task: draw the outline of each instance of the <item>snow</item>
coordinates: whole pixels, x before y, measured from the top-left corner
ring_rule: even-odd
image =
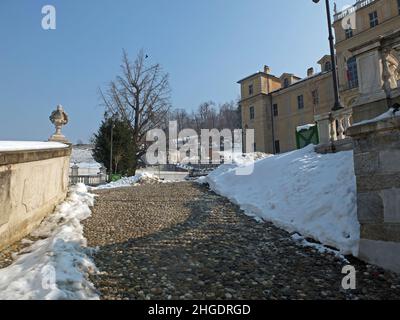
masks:
[[[0,270],[0,300],[7,299],[21,299],[26,300],[30,299],[41,300],[68,299],[98,299],[99,297],[93,285],[88,279],[88,274],[96,271],[94,264],[87,255],[90,251],[86,248],[86,240],[83,235],[83,228],[80,221],[89,217],[91,213],[90,208],[93,204],[94,198],[82,183],[72,187],[68,199],[56,208],[55,212],[44,220],[37,230],[33,231],[32,236],[41,238],[17,254],[15,261],[8,267]],[[29,240],[23,242],[30,244]]]
[[[357,123],[354,123],[353,126],[357,126],[361,125],[375,122],[384,120],[395,117],[400,116],[400,111],[394,112],[394,108],[390,108],[389,110],[384,113],[380,115],[375,118],[369,120],[365,120]]]
[[[151,182],[160,183],[164,182],[166,181],[162,180],[155,175],[147,172],[143,172],[130,177],[123,177],[119,180],[103,185],[97,187],[93,187],[90,189],[95,190],[107,189],[118,188],[129,187],[137,185],[143,183],[153,183]]]
[[[68,146],[64,144],[57,142],[50,142],[28,141],[0,141],[0,152],[13,151],[21,151],[34,150],[55,149],[64,148]]]
[[[223,152],[219,152],[223,157],[225,162],[228,163],[241,163],[250,161],[257,160],[272,156],[273,155],[261,152],[246,153],[227,151],[221,151]]]
[[[279,227],[283,228],[290,232],[298,232],[304,237],[314,239],[325,245],[339,249],[341,254],[358,254],[358,245],[360,234],[360,227],[357,219],[356,196],[356,183],[353,164],[353,152],[349,151],[325,155],[314,153],[314,146],[310,145],[303,149],[254,161],[254,171],[249,175],[237,175],[238,164],[222,165],[207,176],[199,179],[199,183],[208,183],[212,190],[228,198],[242,208],[248,216],[252,216],[259,221],[270,221]],[[247,162],[246,166],[251,166],[252,162]]]
[[[102,165],[95,161],[92,154],[93,153],[93,149],[88,147],[81,147],[73,146],[71,156],[71,163],[76,163],[80,165],[84,164],[85,166],[96,167],[100,168],[101,166]]]
[[[96,161],[93,157],[93,147],[90,145],[77,145],[72,147],[72,150],[70,164],[71,171],[72,167],[76,165],[78,168],[78,175],[83,176],[94,176],[100,173],[102,165]]]
[[[349,263],[349,261],[338,251],[327,247],[321,244],[308,241],[302,236],[297,233],[296,233],[291,236],[293,240],[299,244],[304,247],[310,247],[316,250],[321,253],[329,253],[334,255],[340,259],[347,263]]]
[[[305,124],[307,125],[298,126],[296,129],[297,132],[300,132],[304,130],[308,130],[316,126],[316,124]]]

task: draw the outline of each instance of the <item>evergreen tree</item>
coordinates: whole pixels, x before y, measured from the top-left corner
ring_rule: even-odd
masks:
[[[103,164],[110,173],[110,159],[111,137],[111,129],[113,125],[113,151],[112,172],[124,175],[134,175],[136,167],[135,162],[134,146],[129,125],[121,119],[108,117],[106,113],[98,131],[94,136],[92,141],[94,145],[94,149],[93,156],[96,161]]]

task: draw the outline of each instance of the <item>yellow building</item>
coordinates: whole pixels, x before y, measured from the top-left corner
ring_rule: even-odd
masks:
[[[255,130],[255,150],[270,153],[279,153],[296,149],[296,128],[306,124],[313,124],[315,115],[328,112],[334,106],[333,86],[331,72],[330,56],[324,56],[319,62],[322,71],[315,74],[313,68],[308,69],[307,78],[303,79],[289,73],[282,74],[279,78],[271,74],[269,68],[265,66],[263,70],[243,79],[238,82],[241,86],[241,99],[240,104],[242,112],[242,128]]]
[[[344,140],[347,127],[352,123],[372,118],[386,111],[389,105],[400,101],[400,72],[399,61],[400,39],[400,0],[358,0],[355,5],[341,12],[334,12],[334,26],[336,38],[336,51],[338,82],[341,101],[345,109],[337,112],[330,111],[334,104],[333,85],[330,56],[326,55],[319,61],[321,72],[314,74],[312,67],[308,70],[306,79],[302,79],[290,73],[285,73],[279,77],[273,76],[267,66],[263,70],[243,79],[238,82],[241,86],[242,128],[255,129],[255,150],[270,153],[279,153],[296,149],[296,131],[299,126],[317,123],[321,142],[326,143],[333,140]]]
[[[355,5],[334,15],[334,25],[336,40],[336,52],[338,68],[339,89],[341,98],[343,104],[353,109],[353,118],[355,122],[375,117],[387,110],[388,105],[399,100],[398,86],[399,76],[399,53],[400,43],[399,39],[400,25],[400,0],[358,0]]]

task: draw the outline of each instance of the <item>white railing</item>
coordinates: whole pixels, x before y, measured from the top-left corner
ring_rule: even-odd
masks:
[[[317,122],[320,140],[320,144],[328,144],[335,141],[342,140],[346,139],[346,130],[351,126],[352,122],[352,108],[346,108],[338,111],[334,111],[327,113],[315,116],[315,121]]]
[[[335,14],[334,17],[334,21],[338,21],[360,9],[376,1],[377,0],[360,0],[356,2],[356,4],[342,11]]]
[[[97,186],[101,184],[103,184],[107,182],[107,175],[105,174],[99,174],[95,175],[79,175],[73,176],[75,175],[70,175],[70,185],[74,185],[78,183],[82,183],[89,186]]]

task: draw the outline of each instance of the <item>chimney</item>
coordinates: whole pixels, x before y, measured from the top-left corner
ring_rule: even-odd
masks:
[[[264,73],[269,74],[270,74],[270,70],[271,71],[269,66],[265,65],[264,66]]]
[[[308,69],[307,72],[307,76],[309,77],[313,75],[314,75],[314,67],[313,69],[312,67]]]

